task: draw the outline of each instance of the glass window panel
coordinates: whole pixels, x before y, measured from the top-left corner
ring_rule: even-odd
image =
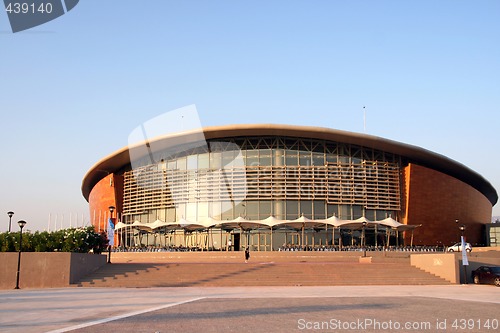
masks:
[[[258,157],[259,155],[259,150],[254,149],[250,149],[246,151],[246,156],[249,157]]]
[[[260,201],[259,214],[259,219],[264,219],[270,216],[272,211],[271,210],[272,202],[270,201]]]
[[[373,221],[376,220],[376,212],[375,210],[367,209],[365,211],[365,217],[368,219]]]
[[[298,165],[298,156],[296,151],[287,150],[285,153],[285,157],[286,165],[293,166]]]
[[[339,156],[339,158],[340,162],[344,164],[348,164],[350,161],[350,160],[348,156]]]
[[[186,214],[185,213],[185,204],[178,204],[176,207],[176,220],[179,221],[181,219],[185,218]]]
[[[339,205],[329,204],[327,206],[327,218],[334,216],[339,217],[339,213],[338,206]]]
[[[233,209],[231,208],[229,208],[222,212],[221,219],[222,220],[230,220],[234,219],[233,213]],[[228,205],[223,205],[226,206]]]
[[[286,219],[295,219],[299,217],[298,210],[298,202],[296,201],[287,200],[286,203]]]
[[[236,205],[234,209],[235,213],[235,217],[240,217],[238,216],[245,217],[246,215],[246,203],[244,202],[242,202],[237,205]]]
[[[246,210],[247,218],[250,219],[257,219],[258,217],[258,201],[247,201],[246,204]]]
[[[257,166],[259,165],[259,161],[258,157],[247,157],[245,160],[245,165],[248,166]]]
[[[272,156],[272,150],[270,149],[261,149],[260,151],[260,155],[261,157],[266,156]]]
[[[166,221],[171,222],[175,221],[176,219],[175,208],[167,208],[166,211]]]
[[[331,154],[327,154],[326,157],[327,162],[336,164],[338,160],[337,157],[337,155]]]
[[[190,170],[196,170],[198,166],[198,155],[192,155],[187,157],[187,169]]]
[[[300,151],[299,156],[299,165],[304,166],[310,166],[311,164],[311,153],[309,152]]]
[[[247,150],[246,152],[245,161],[245,165],[248,166],[257,166],[259,165],[259,161],[258,150]]]
[[[186,170],[187,165],[187,161],[186,157],[182,157],[182,158],[177,159],[177,169],[182,170]]]
[[[387,216],[388,218],[387,212],[385,211],[376,211],[376,219],[377,221],[385,219]]]
[[[352,205],[353,219],[357,219],[362,217],[363,215],[363,210],[362,206],[354,205],[353,207]]]
[[[272,164],[272,157],[270,156],[261,156],[260,159],[260,165],[263,166],[271,166]]]
[[[166,221],[166,213],[165,209],[158,209],[157,212],[157,219],[161,220],[162,221]]]
[[[209,206],[208,202],[200,202],[198,203],[197,214],[197,220],[200,221],[201,221],[209,217]]]
[[[313,153],[312,158],[312,164],[316,166],[321,166],[325,165],[324,156],[324,154],[318,153]]]
[[[227,151],[222,153],[222,163],[223,167],[231,167],[233,166],[234,158],[234,151]]]
[[[173,170],[176,169],[176,160],[172,160],[174,161],[169,161],[167,165],[167,167],[169,170]]]
[[[205,169],[209,168],[209,154],[207,153],[199,155],[198,156],[198,168],[201,169]]]
[[[221,154],[220,152],[210,153],[210,168],[213,169],[221,169]]]
[[[209,206],[209,213],[211,217],[217,220],[220,220],[221,218],[221,203],[217,201],[218,202],[212,202]]]
[[[197,217],[197,204],[195,203],[187,203],[186,206],[186,212],[185,219],[189,220],[190,221],[196,221]]]
[[[350,206],[346,205],[340,205],[339,208],[340,210],[340,214],[339,218],[344,219],[352,219],[351,215],[351,211]]]
[[[146,223],[154,223],[152,222],[156,221],[157,217],[157,213],[155,209],[151,209],[153,210],[149,210],[148,222]]]
[[[300,208],[299,217],[303,215],[304,216],[308,218],[312,219],[312,201],[301,201],[300,204]]]
[[[313,200],[314,215],[314,219],[324,219],[326,218],[325,213],[325,202],[320,200],[315,200],[314,202]]]

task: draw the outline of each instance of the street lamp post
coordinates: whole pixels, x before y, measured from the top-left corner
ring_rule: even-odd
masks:
[[[461,245],[462,255],[464,256],[468,255],[466,254],[465,239],[465,231],[466,227],[464,224],[460,226],[459,229],[461,232]],[[463,257],[462,259],[462,263],[464,275],[464,280],[465,284],[469,284],[467,282],[467,274],[466,263],[463,261],[467,259]]]
[[[6,214],[9,216],[9,227],[8,231],[10,234],[11,230],[11,223],[12,217],[14,214],[14,212],[10,211]]]
[[[114,236],[112,234],[111,236],[109,230],[110,232],[109,220],[108,223],[108,261],[106,262],[111,263],[111,246],[109,243],[111,240],[111,238],[109,238]],[[109,206],[110,216],[111,222],[113,217],[113,211],[114,213],[115,207],[113,206]]]
[[[458,222],[459,224],[459,219],[455,219],[455,222],[458,229],[460,229],[459,225]],[[460,233],[458,237],[459,237],[460,240]]]
[[[23,220],[17,221],[20,228],[20,240],[18,256],[18,261],[16,277],[16,284],[15,289],[20,289],[19,286],[20,268],[21,259],[22,245],[22,232],[23,228],[26,224],[27,223]]]

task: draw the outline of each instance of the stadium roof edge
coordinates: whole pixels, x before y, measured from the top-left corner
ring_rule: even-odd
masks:
[[[436,170],[454,177],[472,186],[484,195],[494,206],[498,200],[498,194],[492,185],[481,175],[462,164],[445,156],[420,147],[387,139],[381,137],[320,127],[270,124],[239,124],[237,125],[211,126],[199,129],[167,134],[128,146],[124,147],[105,157],[92,166],[83,178],[81,189],[84,197],[88,201],[91,190],[100,180],[109,174],[118,171],[130,163],[130,151],[137,151],[140,147],[150,143],[160,144],[168,142],[167,146],[185,143],[198,141],[202,133],[206,140],[231,137],[254,136],[285,136],[326,140],[351,144],[387,152],[399,155],[411,162]]]

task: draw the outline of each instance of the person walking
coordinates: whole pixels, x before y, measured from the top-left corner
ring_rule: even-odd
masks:
[[[248,246],[245,250],[245,263],[247,263],[250,257],[249,247]]]

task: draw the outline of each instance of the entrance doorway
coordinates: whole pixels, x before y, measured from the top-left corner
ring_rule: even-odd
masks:
[[[240,235],[239,233],[235,233],[233,234],[234,238],[234,251],[240,251]]]

